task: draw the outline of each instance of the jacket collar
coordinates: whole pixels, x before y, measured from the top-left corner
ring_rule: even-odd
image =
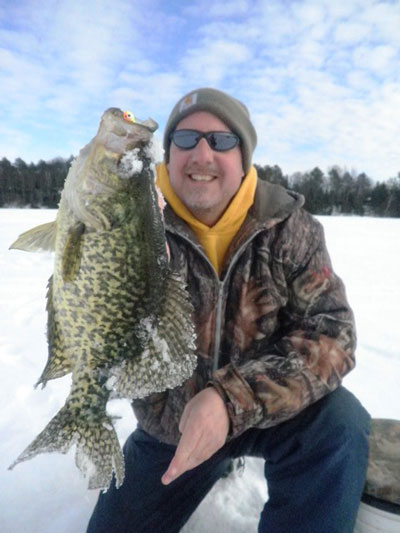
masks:
[[[286,218],[294,211],[300,208],[304,203],[304,197],[296,192],[287,190],[279,185],[272,184],[264,180],[258,179],[254,202],[250,208],[246,218],[234,240],[237,247],[237,240],[247,240],[252,234],[264,229],[269,229]],[[200,246],[194,233],[187,224],[179,217],[175,213],[167,203],[164,213],[166,229],[173,233],[182,235],[193,242],[193,244]]]
[[[259,233],[264,230],[271,228],[286,218],[292,213],[304,204],[304,197],[298,193],[284,189],[283,187],[258,179],[254,203],[250,208],[244,221],[238,232],[231,242],[226,254],[223,268],[220,275],[220,279],[224,280],[228,274],[229,268],[239,254],[241,249],[255,237]],[[192,230],[187,223],[177,216],[168,203],[164,209],[165,226],[168,231],[189,241],[193,247],[205,256],[205,251]]]

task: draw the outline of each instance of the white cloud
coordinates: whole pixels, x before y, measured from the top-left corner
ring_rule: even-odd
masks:
[[[190,49],[181,63],[184,73],[188,75],[195,83],[218,85],[225,77],[229,77],[240,74],[240,69],[245,68],[245,63],[251,59],[251,50],[245,45],[231,40],[216,39],[203,42],[199,47]]]
[[[364,9],[371,3],[371,0],[353,0],[349,1],[343,0],[338,0],[334,1],[330,0],[320,0],[324,5],[327,10],[329,18],[334,22],[345,19],[348,19],[355,15],[360,13]]]
[[[390,42],[395,46],[400,46],[400,34],[399,30],[400,26],[400,0],[372,2],[368,8],[360,11],[360,18],[372,28],[375,39],[385,42]]]
[[[362,24],[358,22],[355,21],[351,22],[346,22],[339,24],[334,33],[334,37],[337,42],[349,45],[354,45],[367,38],[370,33],[370,27],[366,24]]]
[[[158,121],[167,113],[171,110],[172,106],[182,94],[182,78],[178,75],[174,73],[163,72],[156,72],[143,75],[141,73],[125,72],[120,75],[120,84],[111,92],[110,99],[118,106],[134,105],[136,107],[131,111],[139,116],[144,113],[147,114],[158,111],[157,116],[161,110],[164,115],[160,117],[154,116],[153,118]]]
[[[129,107],[141,118],[151,116],[160,123],[160,133],[172,107],[182,94],[195,87],[212,85],[232,93],[246,103],[252,112],[259,134],[258,160],[302,171],[303,167],[344,162],[381,178],[395,175],[400,168],[400,156],[395,143],[399,136],[398,100],[396,94],[400,84],[400,2],[383,0],[301,0],[294,2],[250,0],[206,2],[202,0],[171,7],[160,0],[149,0],[144,3],[115,0],[112,5],[106,0],[31,0],[18,2],[0,9],[0,116],[3,128],[0,134],[1,154],[14,154],[17,145],[21,157],[37,150],[38,158],[70,155],[70,151],[85,144],[95,132],[100,115],[109,106]],[[15,139],[19,130],[21,141]]]
[[[376,91],[378,87],[376,79],[372,78],[369,72],[359,69],[355,65],[355,69],[349,71],[346,77],[346,81],[349,87],[361,96],[366,93],[371,96]]]
[[[183,12],[187,15],[198,17],[204,16],[217,17],[221,17],[225,18],[235,16],[239,16],[244,15],[251,10],[254,3],[249,0],[237,0],[233,2],[230,0],[221,0],[211,3],[207,0],[201,0],[188,5],[183,6]]]
[[[31,140],[30,134],[20,130],[18,127],[14,128],[0,123],[0,137],[2,152],[4,153],[0,153],[0,159],[6,157],[13,162],[17,157],[21,157],[21,154],[27,154]],[[27,157],[25,161],[30,162],[32,158]]]
[[[47,92],[46,69],[42,66],[36,64],[26,56],[17,52],[0,49],[0,63],[2,66],[0,74],[0,100],[7,106],[4,110],[10,118],[16,118],[27,117],[31,111],[37,108],[41,98]]]
[[[377,45],[379,46],[371,47],[361,46],[355,49],[353,57],[355,66],[359,68],[373,71],[378,74],[385,75],[391,75],[393,71],[394,75],[398,75],[397,70],[399,67],[399,58],[398,51],[393,46],[385,45]]]
[[[390,89],[386,87],[383,91],[376,91],[374,99],[366,100],[358,99],[349,91],[340,91],[335,97],[335,91],[311,89],[302,94],[302,104],[282,106],[279,116],[262,117],[258,122],[258,130],[263,141],[263,151],[268,154],[268,160],[264,162],[281,164],[286,172],[309,169],[317,165],[324,169],[333,164],[352,166],[360,171],[365,171],[374,177],[388,177],[397,175],[400,167],[400,159],[397,145],[400,132],[400,86],[393,85]]]
[[[292,12],[295,19],[297,19],[302,28],[307,28],[307,30],[309,26],[318,26],[324,22],[325,14],[325,10],[323,5],[319,3],[307,2],[301,3],[294,3],[292,7]]]
[[[302,68],[317,68],[322,66],[325,60],[326,54],[326,50],[323,45],[316,41],[305,39],[304,41],[300,41],[297,46],[293,47],[293,58],[296,58],[296,62],[299,63]]]

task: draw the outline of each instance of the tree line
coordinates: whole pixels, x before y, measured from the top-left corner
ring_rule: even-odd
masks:
[[[260,178],[303,194],[305,198],[305,208],[314,215],[347,214],[389,217],[400,217],[400,171],[397,177],[384,182],[375,182],[364,173],[350,172],[337,166],[332,166],[325,174],[317,167],[308,172],[296,172],[289,176],[283,174],[279,166],[262,166],[255,164],[257,171]],[[0,207],[57,208],[64,183],[73,157],[67,159],[57,158],[47,162],[42,160],[35,164],[31,163],[28,165],[19,157],[12,163],[5,157],[0,162]]]
[[[308,172],[297,172],[289,176],[283,174],[279,166],[256,166],[259,177],[273,183],[277,183],[304,195],[305,199],[305,208],[314,215],[334,215],[341,214],[351,215],[389,217],[400,217],[400,171],[396,177],[383,182],[375,182],[363,172],[359,174],[345,170],[337,166],[332,166],[325,175],[318,167]]]
[[[13,164],[6,158],[3,158],[0,162],[0,207],[10,207],[57,208],[59,202],[65,179],[73,158],[72,156],[68,159],[57,158],[48,162],[41,160],[36,164],[30,163],[28,166],[21,158],[17,158]]]

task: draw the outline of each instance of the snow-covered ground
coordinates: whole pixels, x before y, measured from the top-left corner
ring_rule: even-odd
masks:
[[[0,369],[0,406],[0,533],[80,533],[85,531],[87,521],[97,498],[97,491],[88,491],[84,480],[74,464],[74,454],[45,454],[19,465],[12,472],[6,469],[62,406],[69,390],[70,378],[66,377],[49,383],[44,390],[32,388],[47,361],[45,298],[47,280],[52,272],[52,254],[34,254],[7,249],[10,243],[23,231],[38,224],[54,220],[55,210],[0,209]],[[357,318],[359,342],[357,353],[359,366],[345,379],[345,385],[358,396],[373,416],[400,419],[400,335],[398,303],[400,299],[400,219],[380,219],[349,217],[319,217],[324,226],[334,268],[345,281],[349,298]],[[234,533],[252,533],[256,531],[259,513],[267,494],[261,460],[247,459],[244,475],[221,480],[198,509],[184,529],[185,533],[213,533],[219,531]],[[113,401],[109,410],[123,416],[117,423],[117,430],[122,443],[137,424],[127,401]]]

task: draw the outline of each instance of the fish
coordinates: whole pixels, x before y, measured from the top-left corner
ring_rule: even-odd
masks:
[[[75,463],[88,482],[88,489],[108,489],[114,474],[117,488],[122,485],[124,478],[124,459],[112,418],[107,412],[107,402],[114,398],[136,399],[179,386],[192,375],[197,363],[195,330],[192,319],[193,307],[183,279],[171,268],[160,196],[155,184],[154,144],[152,137],[158,125],[153,119],[126,121],[121,109],[109,108],[102,115],[97,134],[81,151],[71,166],[64,184],[56,220],[24,232],[10,247],[29,251],[54,250],[54,270],[48,284],[47,299],[47,326],[48,360],[36,386],[72,373],[71,389],[63,407],[9,468],[42,453],[58,451],[65,454],[75,443]]]

